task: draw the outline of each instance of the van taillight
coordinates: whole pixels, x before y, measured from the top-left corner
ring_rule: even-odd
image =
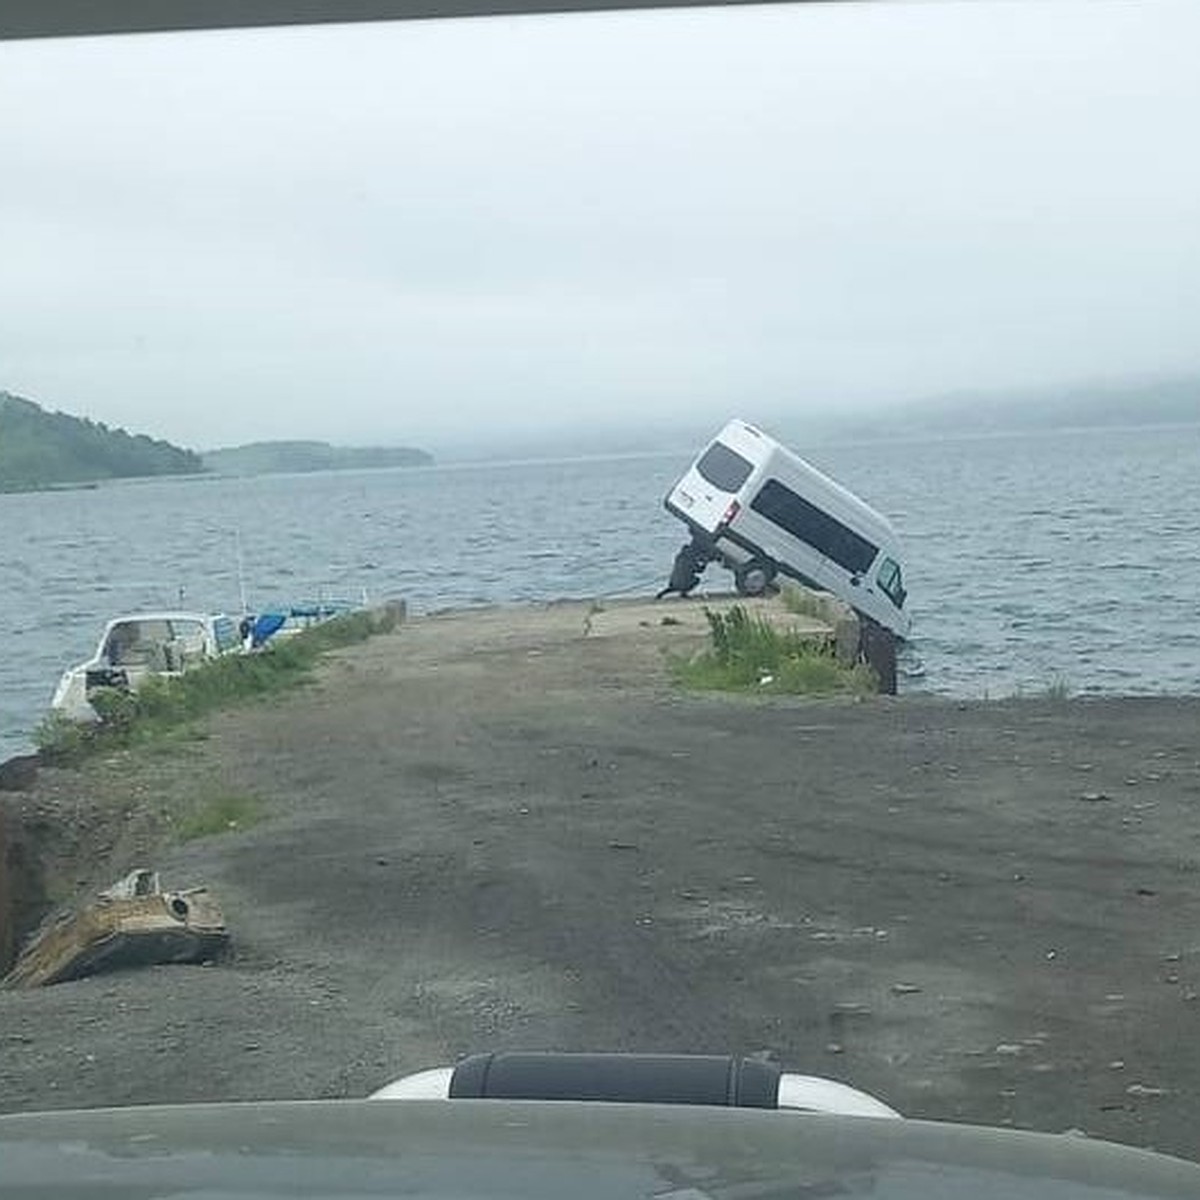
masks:
[[[736,517],[740,510],[740,504],[736,499],[730,503],[725,512],[722,519],[722,524],[727,525],[731,523]]]

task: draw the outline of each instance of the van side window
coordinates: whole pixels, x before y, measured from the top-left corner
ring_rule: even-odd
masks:
[[[708,449],[696,464],[696,469],[705,480],[713,486],[727,493],[737,493],[749,476],[753,468],[749,461],[719,441],[715,441]]]
[[[849,572],[862,575],[869,569],[878,552],[878,547],[829,514],[813,505],[777,480],[771,479],[764,484],[751,503],[751,509],[811,546]]]
[[[903,584],[900,565],[890,558],[884,558],[877,575],[877,580],[882,591],[890,598],[897,608],[903,608],[907,594]]]

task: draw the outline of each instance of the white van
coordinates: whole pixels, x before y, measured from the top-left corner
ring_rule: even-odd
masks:
[[[835,594],[859,612],[903,639],[908,636],[912,622],[905,610],[902,554],[895,532],[885,517],[763,432],[741,420],[728,423],[667,496],[664,506],[692,529],[694,541],[713,559],[733,571],[739,592],[746,595],[761,595],[780,574]]]

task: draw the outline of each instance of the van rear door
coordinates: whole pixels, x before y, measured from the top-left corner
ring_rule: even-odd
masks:
[[[754,464],[746,457],[718,439],[711,443],[667,497],[666,508],[689,524],[712,535],[728,517],[732,504],[754,469]]]

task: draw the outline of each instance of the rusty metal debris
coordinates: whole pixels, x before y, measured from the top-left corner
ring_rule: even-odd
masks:
[[[27,988],[68,981],[105,970],[155,964],[205,961],[216,957],[228,944],[228,933],[219,906],[205,887],[169,892],[162,890],[157,872],[140,868],[118,881],[85,907],[63,915],[41,930],[24,949],[2,984],[10,988]]]

